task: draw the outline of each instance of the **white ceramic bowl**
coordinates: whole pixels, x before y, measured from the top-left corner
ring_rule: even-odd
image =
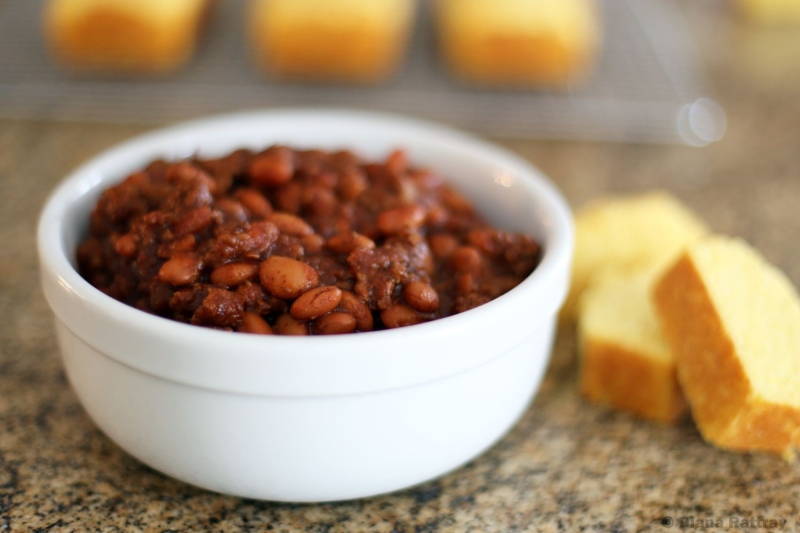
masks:
[[[89,415],[112,440],[141,461],[177,479],[218,492],[259,499],[304,502],[350,499],[390,492],[434,478],[474,458],[505,434],[525,410],[537,389],[549,359],[557,311],[566,295],[572,246],[570,210],[556,189],[530,165],[502,149],[442,127],[394,116],[338,111],[299,110],[240,114],[196,121],[148,134],[103,153],[71,174],[51,196],[41,216],[38,235],[43,290],[55,314],[59,341],[69,379]],[[220,156],[242,147],[261,148],[274,143],[322,149],[350,148],[367,158],[384,158],[393,147],[405,147],[414,165],[433,167],[472,200],[483,215],[499,227],[535,235],[545,247],[541,264],[521,285],[496,300],[462,314],[406,328],[333,337],[265,337],[205,329],[152,316],[114,300],[89,285],[75,270],[75,246],[87,234],[88,216],[101,191],[156,158],[174,159],[193,155]]]

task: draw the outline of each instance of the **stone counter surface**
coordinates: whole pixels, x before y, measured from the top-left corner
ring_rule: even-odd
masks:
[[[38,212],[48,192],[71,169],[98,152],[147,129],[129,126],[0,121],[0,532],[50,531],[54,532],[283,531],[477,532],[490,531],[651,531],[743,528],[762,530],[773,524],[758,519],[784,521],[783,531],[800,531],[800,467],[767,455],[726,453],[704,443],[689,419],[670,428],[583,403],[576,391],[574,333],[561,331],[550,369],[540,392],[520,423],[486,454],[445,477],[410,490],[360,501],[319,505],[274,504],[217,495],[170,479],[136,462],[94,427],[67,383],[56,346],[51,315],[39,288],[34,232]],[[657,188],[670,190],[703,216],[716,231],[745,237],[800,285],[800,87],[752,78],[722,57],[714,68],[721,101],[729,113],[729,134],[722,142],[705,149],[562,142],[505,142],[549,174],[575,206],[601,194],[637,192]]]

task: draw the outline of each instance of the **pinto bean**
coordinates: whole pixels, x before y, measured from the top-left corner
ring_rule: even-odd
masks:
[[[456,292],[459,294],[468,294],[472,292],[475,284],[474,279],[472,274],[467,273],[459,275],[456,279]]]
[[[338,308],[350,314],[355,318],[358,331],[371,331],[374,327],[374,320],[371,312],[368,306],[360,299],[356,295],[349,291],[342,291],[342,298]]]
[[[295,170],[292,152],[284,147],[275,147],[253,158],[248,169],[251,180],[254,184],[265,187],[275,187],[287,183],[292,179]]]
[[[414,325],[422,322],[422,317],[414,310],[402,304],[393,304],[385,309],[380,313],[382,321],[386,327],[390,329]]]
[[[310,204],[309,207],[310,212],[319,216],[329,216],[335,214],[339,208],[340,204],[335,194],[328,190],[326,190],[316,195]]]
[[[469,231],[466,238],[467,242],[485,254],[491,256],[497,255],[503,251],[502,243],[503,239],[508,237],[502,233],[492,228],[483,228],[479,229],[474,229]]]
[[[447,234],[433,234],[428,236],[428,241],[429,247],[434,256],[439,259],[444,259],[450,257],[458,246],[458,242],[454,236]]]
[[[421,312],[427,313],[436,312],[439,308],[439,296],[436,290],[429,284],[417,281],[406,283],[403,289],[403,298],[408,305],[414,309]]]
[[[237,190],[236,197],[250,212],[254,217],[265,218],[272,214],[273,210],[270,203],[258,190],[251,188]]]
[[[323,248],[325,241],[323,237],[317,234],[313,234],[309,235],[301,236],[300,241],[304,248],[307,253],[313,253],[311,254],[319,253]]]
[[[442,200],[445,206],[456,213],[467,214],[471,214],[473,211],[473,207],[470,201],[453,189],[446,188],[442,190]]]
[[[345,312],[332,312],[321,317],[312,322],[312,329],[313,333],[321,335],[344,334],[355,332],[357,325],[357,321],[355,317]]]
[[[179,237],[184,235],[196,233],[200,232],[208,228],[213,223],[213,212],[209,206],[200,206],[186,212],[178,221],[174,226],[173,231],[175,235]]]
[[[446,225],[450,217],[450,213],[443,207],[439,205],[430,207],[426,215],[425,225],[429,227],[442,227]]]
[[[301,261],[279,256],[273,256],[261,263],[259,269],[260,281],[265,290],[277,298],[288,300],[293,300],[305,292],[319,285],[319,276],[311,266]]]
[[[158,273],[158,278],[164,282],[174,286],[182,286],[191,284],[198,280],[200,274],[201,258],[193,253],[179,253],[163,264]]]
[[[341,175],[338,185],[338,193],[345,201],[354,201],[368,186],[368,180],[362,171],[354,170],[345,173]]]
[[[135,257],[138,251],[138,248],[134,236],[129,233],[119,237],[114,244],[114,248],[117,254],[129,259]]]
[[[228,287],[234,287],[254,277],[257,273],[259,269],[258,265],[252,263],[242,262],[236,262],[221,266],[213,270],[210,275],[210,280],[213,284]]]
[[[334,286],[323,286],[308,290],[295,300],[290,310],[291,315],[300,320],[313,320],[332,311],[338,306],[342,299],[342,291],[338,288]]]
[[[199,181],[205,184],[211,194],[215,194],[218,188],[216,182],[206,171],[199,167],[188,161],[183,161],[166,166],[165,179],[170,182],[189,181]]]
[[[348,255],[357,248],[366,248],[371,249],[375,248],[375,242],[364,235],[354,232],[342,233],[333,236],[327,240],[326,245],[331,251],[340,254]]]
[[[219,198],[214,203],[214,207],[223,213],[228,220],[235,220],[241,222],[246,221],[248,218],[247,214],[243,205],[239,202],[230,198]]]
[[[290,182],[274,191],[274,197],[277,208],[282,211],[294,214],[298,214],[301,209],[301,197],[303,190],[302,186],[296,182]]]
[[[274,224],[282,234],[283,233],[300,237],[313,234],[314,232],[313,228],[306,222],[297,216],[288,213],[276,212],[268,217],[268,220]]]
[[[296,319],[290,313],[284,313],[278,317],[275,323],[274,330],[277,333],[281,335],[302,336],[309,335],[309,326],[307,322]]]
[[[193,251],[196,246],[196,239],[193,234],[188,234],[175,241],[172,247],[173,254],[180,252],[186,252]]]
[[[450,259],[452,267],[458,272],[463,273],[475,273],[479,271],[482,263],[481,254],[477,249],[471,246],[461,246],[454,251]]]
[[[387,157],[386,166],[388,170],[396,175],[401,175],[407,171],[408,167],[408,159],[404,150],[395,150]]]
[[[422,224],[425,218],[425,212],[419,205],[407,205],[400,207],[391,209],[384,211],[378,215],[376,222],[379,230],[384,234],[391,235],[399,233],[407,229],[416,229]]]
[[[311,178],[311,183],[316,186],[320,186],[329,189],[335,188],[338,183],[339,177],[335,172],[325,170],[313,175]]]
[[[275,333],[272,327],[258,314],[250,312],[246,312],[243,317],[241,326],[238,330],[246,333],[270,335],[274,335]]]

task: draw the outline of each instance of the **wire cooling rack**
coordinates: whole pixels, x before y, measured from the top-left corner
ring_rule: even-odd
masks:
[[[702,72],[686,22],[671,0],[600,0],[605,31],[603,53],[593,77],[586,83],[563,92],[506,91],[473,89],[449,79],[437,58],[429,10],[423,8],[405,65],[393,80],[379,87],[328,86],[284,83],[270,78],[253,65],[245,32],[245,1],[219,0],[195,58],[187,68],[166,78],[124,79],[78,76],[62,70],[50,60],[40,33],[42,0],[6,0],[0,3],[0,117],[11,118],[143,123],[160,124],[204,115],[252,108],[313,106],[370,109],[402,113],[446,123],[489,136],[508,138],[569,138],[634,142],[705,144],[718,140],[724,131],[724,113],[707,94]]]

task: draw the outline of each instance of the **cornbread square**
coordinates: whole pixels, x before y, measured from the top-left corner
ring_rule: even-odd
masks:
[[[609,275],[624,274],[667,267],[682,253],[686,246],[707,235],[708,229],[702,221],[675,198],[666,192],[653,192],[647,194],[599,199],[578,210],[575,219],[575,250],[572,267],[570,292],[561,312],[562,320],[569,321],[576,318],[578,300],[582,292],[590,286],[593,281]]]
[[[389,77],[395,70],[403,57],[416,10],[416,0],[253,0],[251,33],[256,57],[267,70],[284,77],[315,80],[362,82],[376,82]]]
[[[591,401],[626,411],[645,418],[667,423],[676,422],[686,411],[686,403],[677,381],[675,360],[671,349],[662,333],[651,299],[651,290],[655,279],[653,271],[646,271],[630,276],[612,276],[589,288],[581,297],[578,330],[580,357],[579,387],[582,394]]]
[[[706,440],[720,447],[736,450],[759,450],[782,454],[790,460],[800,439],[800,305],[795,288],[783,273],[766,262],[762,256],[742,241],[723,237],[711,237],[691,246],[657,284],[654,295],[656,308],[664,331],[675,353],[679,381],[690,405],[695,422]]]
[[[795,25],[800,24],[800,2],[797,0],[736,0],[736,6],[738,10],[746,19],[759,24],[779,26],[786,25]]]
[[[209,0],[50,0],[46,5],[44,13],[44,31],[53,55],[67,66],[81,70],[157,73],[174,70],[187,62],[195,49],[203,20],[209,5]]]
[[[600,39],[600,22],[593,0],[439,0],[437,7],[438,32],[442,57],[456,76],[466,81],[482,84],[536,86],[559,88],[585,77],[594,61]]]

